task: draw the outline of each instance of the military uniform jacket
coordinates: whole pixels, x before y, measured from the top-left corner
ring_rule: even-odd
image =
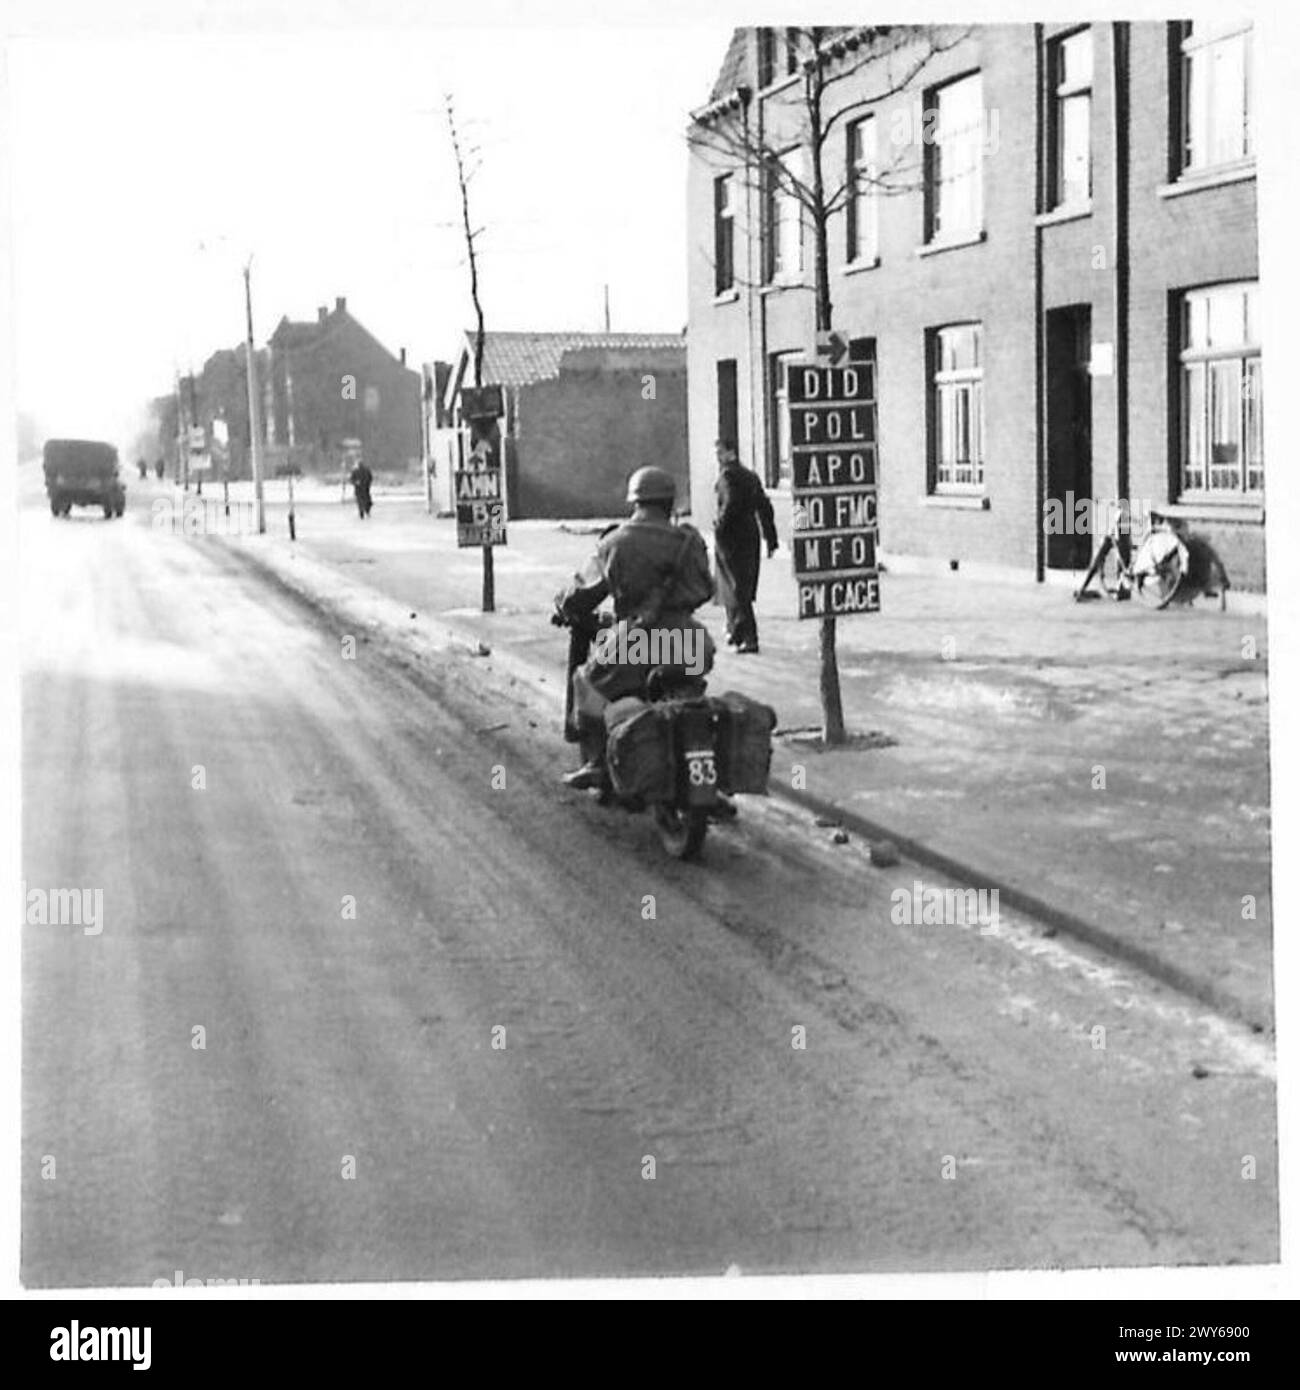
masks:
[[[613,595],[616,620],[628,620],[647,615],[647,610],[658,607],[653,617],[664,620],[687,616],[714,596],[706,545],[696,528],[654,516],[634,516],[602,539],[593,557],[559,598],[560,607],[569,616],[583,616],[593,611],[606,597]]]

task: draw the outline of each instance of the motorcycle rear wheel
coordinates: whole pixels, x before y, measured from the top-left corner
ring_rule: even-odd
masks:
[[[699,854],[707,833],[709,821],[709,811],[707,807],[690,807],[683,809],[656,803],[651,810],[664,848],[668,854],[677,859],[688,860],[696,858]]]

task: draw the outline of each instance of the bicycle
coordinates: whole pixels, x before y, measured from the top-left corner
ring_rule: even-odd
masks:
[[[1173,519],[1152,510],[1145,531],[1136,546],[1132,546],[1127,513],[1122,511],[1116,515],[1081,584],[1074,594],[1075,602],[1094,596],[1087,589],[1096,576],[1104,593],[1116,601],[1129,600],[1135,592],[1144,604],[1154,610],[1165,609],[1178,592],[1190,568],[1189,549],[1181,529]]]

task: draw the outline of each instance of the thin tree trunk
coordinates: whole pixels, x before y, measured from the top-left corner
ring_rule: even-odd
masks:
[[[473,366],[475,388],[481,386],[485,343],[484,313],[481,306],[474,241],[475,237],[470,216],[467,179],[450,96],[447,101],[447,111],[453,149],[455,157],[462,208],[462,216],[470,272],[471,294],[476,320]],[[482,611],[486,613],[495,611],[494,557],[492,545],[482,545]],[[501,468],[504,472],[504,447],[502,446]]]
[[[827,213],[823,165],[824,128],[822,121],[822,71],[820,62],[815,62],[805,81],[809,118],[813,188],[812,213],[814,237],[816,328],[819,333],[832,329],[832,308],[829,277]],[[819,637],[819,689],[823,718],[823,742],[829,746],[842,745],[846,739],[838,664],[836,618],[822,618]],[[817,31],[813,31],[814,45],[818,39]]]

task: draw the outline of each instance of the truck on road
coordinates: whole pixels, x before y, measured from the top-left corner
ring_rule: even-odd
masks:
[[[102,508],[105,519],[122,516],[125,508],[125,486],[120,476],[118,453],[112,445],[98,441],[62,439],[47,441],[44,446],[43,465],[47,495],[53,516],[67,516],[73,506],[96,506]]]

